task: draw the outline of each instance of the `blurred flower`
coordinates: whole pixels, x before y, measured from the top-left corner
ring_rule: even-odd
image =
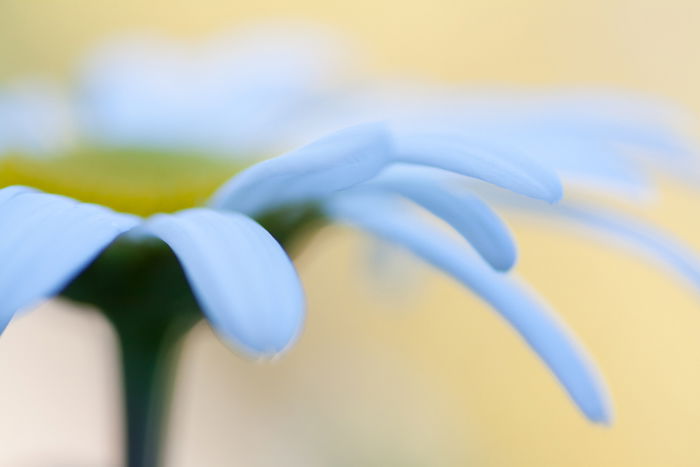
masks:
[[[74,144],[73,138],[75,131],[73,127],[74,121],[66,97],[51,83],[38,79],[26,79],[6,86],[0,93],[0,152],[5,153],[18,150],[39,156],[67,149]]]
[[[585,228],[617,242],[618,246],[640,250],[669,266],[700,289],[700,257],[672,235],[628,213],[632,205],[646,204],[656,197],[655,175],[666,174],[679,181],[695,182],[700,175],[695,144],[681,129],[694,125],[694,119],[674,106],[642,96],[591,89],[572,90],[540,94],[511,90],[471,92],[462,88],[425,84],[405,83],[390,89],[368,89],[338,105],[347,112],[335,112],[334,116],[344,115],[344,124],[378,115],[400,120],[405,128],[409,128],[407,140],[414,138],[417,131],[433,135],[459,135],[476,143],[487,142],[508,150],[517,150],[531,159],[551,168],[561,176],[567,188],[565,199],[555,205],[531,202],[525,198],[509,196],[507,192],[472,183],[467,184],[453,176],[430,169],[395,167],[383,174],[407,185],[421,183],[428,177],[441,189],[460,194],[476,192],[492,203],[517,214],[526,214],[531,219],[543,218]]]
[[[205,151],[210,156],[220,155],[229,158],[235,155],[248,158],[263,157],[289,148],[290,138],[295,145],[303,141],[295,133],[295,121],[304,118],[325,99],[330,98],[351,76],[352,55],[350,46],[328,28],[274,22],[219,35],[197,44],[179,42],[150,34],[131,34],[105,43],[90,53],[80,68],[78,117],[89,132],[91,139],[110,145]]]
[[[291,153],[254,165],[236,176],[216,193],[209,209],[188,209],[175,214],[157,214],[145,220],[56,195],[40,194],[18,187],[4,188],[0,216],[5,224],[13,226],[1,243],[6,261],[2,321],[6,324],[16,311],[31,305],[38,300],[60,292],[111,243],[124,232],[132,233],[120,239],[136,249],[147,247],[149,235],[164,240],[179,259],[201,308],[220,334],[251,352],[267,354],[282,351],[298,333],[302,318],[303,300],[298,280],[284,252],[271,236],[248,216],[257,216],[263,224],[270,224],[281,241],[290,240],[276,225],[291,216],[292,226],[310,204],[331,217],[349,218],[372,231],[390,227],[395,241],[414,248],[427,259],[454,274],[501,311],[545,359],[590,418],[602,422],[608,417],[602,390],[591,369],[562,326],[521,289],[470,255],[465,246],[453,241],[451,250],[429,226],[421,227],[421,220],[388,207],[381,197],[367,205],[363,184],[389,165],[404,160],[449,169],[540,198],[555,200],[559,195],[558,181],[547,171],[509,155],[468,159],[457,153],[440,158],[426,146],[413,155],[395,152],[390,135],[383,124],[369,124],[340,131]],[[485,205],[477,202],[463,204],[473,215],[472,226],[461,230],[497,267],[507,267],[512,248],[507,232]],[[462,200],[447,198],[434,201],[438,215],[442,206],[450,211]]]
[[[456,279],[494,307],[543,359],[589,419],[605,423],[611,418],[605,390],[581,349],[563,325],[521,284],[504,273],[514,265],[517,253],[508,229],[489,206],[470,192],[449,184],[475,179],[539,201],[556,202],[562,195],[556,171],[565,168],[578,175],[603,175],[617,182],[628,176],[608,142],[629,141],[653,148],[675,144],[674,136],[660,135],[657,124],[641,125],[637,119],[589,112],[599,108],[583,96],[584,108],[556,105],[547,97],[529,98],[525,106],[511,95],[469,101],[452,94],[443,99],[430,92],[422,102],[405,101],[396,106],[369,93],[336,94],[323,66],[331,63],[327,41],[311,38],[273,40],[252,34],[240,48],[216,45],[188,53],[167,41],[129,42],[110,46],[93,56],[82,70],[77,101],[55,112],[57,98],[38,95],[27,111],[20,100],[10,100],[7,129],[31,113],[35,132],[8,134],[0,144],[5,150],[0,166],[0,222],[9,227],[0,234],[0,253],[5,265],[0,276],[0,323],[3,330],[16,312],[55,294],[98,306],[115,322],[128,307],[139,310],[132,327],[155,315],[157,326],[172,319],[168,307],[200,308],[220,335],[253,355],[272,355],[285,349],[298,335],[303,319],[303,292],[287,254],[306,231],[329,221],[345,222],[404,247]],[[252,164],[299,139],[316,140],[281,156]],[[415,206],[448,223],[455,236],[434,225]],[[71,124],[56,132],[54,115],[72,114]],[[47,149],[48,135],[68,136]],[[192,293],[181,278],[171,250],[179,261]],[[47,194],[15,185],[27,185],[57,194]],[[75,146],[67,149],[62,140],[75,141]],[[345,127],[319,139],[316,135]],[[426,103],[439,112],[426,112]]]

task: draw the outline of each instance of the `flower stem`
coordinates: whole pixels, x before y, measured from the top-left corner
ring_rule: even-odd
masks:
[[[112,320],[117,334],[121,355],[125,416],[125,466],[130,467],[156,467],[162,464],[162,448],[166,433],[168,412],[177,360],[183,337],[193,324],[193,320],[173,320],[169,326],[153,327],[141,327],[129,321]]]
[[[202,316],[200,309],[177,259],[170,249],[161,242],[150,240],[136,240],[125,238],[114,243],[60,293],[63,297],[73,301],[92,305],[103,314],[115,329],[122,360],[121,371],[123,383],[125,418],[125,466],[130,467],[157,467],[162,464],[162,450],[175,368],[183,337]]]

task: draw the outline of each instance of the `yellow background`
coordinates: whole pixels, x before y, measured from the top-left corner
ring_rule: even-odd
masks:
[[[324,231],[315,244],[299,261],[311,304],[306,331],[295,350],[273,365],[258,365],[234,356],[201,325],[189,340],[177,390],[169,462],[172,466],[479,466],[494,467],[543,466],[677,467],[700,466],[700,293],[648,260],[599,243],[570,229],[512,219],[522,252],[517,271],[545,296],[583,340],[597,360],[611,387],[616,413],[612,428],[593,427],[580,416],[554,381],[523,343],[486,307],[450,281],[422,268],[416,279],[425,289],[387,299],[362,260],[363,243],[339,227]],[[692,0],[597,0],[589,1],[525,0],[399,1],[389,0],[258,2],[198,1],[0,0],[0,78],[44,72],[66,77],[82,50],[106,35],[129,28],[154,28],[194,38],[248,21],[269,18],[302,18],[330,24],[359,41],[371,54],[369,69],[387,73],[403,72],[456,81],[542,85],[596,84],[648,92],[674,100],[700,115],[700,3]],[[109,331],[93,314],[50,303],[36,312],[16,320],[0,342],[0,465],[118,465],[118,391]],[[660,199],[645,213],[700,250],[699,194],[666,182]]]

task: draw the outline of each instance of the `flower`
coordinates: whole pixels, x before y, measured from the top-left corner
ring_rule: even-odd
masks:
[[[196,44],[187,44],[148,33],[128,34],[103,43],[87,56],[80,67],[77,116],[92,138],[109,145],[204,151],[210,156],[255,158],[272,154],[309,140],[309,135],[298,135],[298,129],[308,114],[347,80],[345,71],[352,60],[344,40],[322,26],[281,22],[270,22],[218,35]]]
[[[679,129],[694,125],[694,119],[669,104],[640,96],[590,89],[538,95],[510,90],[490,95],[469,93],[466,89],[414,84],[392,90],[373,91],[367,96],[353,96],[349,121],[376,115],[396,115],[396,102],[402,102],[401,119],[411,128],[436,135],[453,133],[474,141],[496,141],[499,146],[519,150],[530,158],[557,171],[567,188],[567,197],[557,204],[533,203],[526,198],[509,196],[506,192],[493,190],[481,185],[467,184],[451,175],[419,170],[391,169],[394,184],[403,179],[404,184],[416,183],[416,179],[429,177],[443,190],[460,193],[466,189],[479,194],[490,202],[515,213],[562,221],[568,225],[581,226],[621,245],[634,248],[665,264],[700,289],[700,257],[673,235],[627,212],[624,205],[645,203],[654,198],[657,190],[648,169],[671,176],[676,180],[695,183],[700,175],[695,144]],[[406,138],[416,138],[413,129]],[[507,140],[498,140],[500,135],[508,135]]]
[[[134,42],[93,58],[84,69],[78,103],[64,101],[60,93],[9,89],[0,109],[0,127],[34,130],[1,134],[0,222],[7,227],[0,236],[0,254],[5,266],[0,274],[0,330],[17,312],[55,294],[100,307],[120,333],[149,332],[199,308],[224,340],[252,355],[270,356],[285,350],[299,336],[305,308],[302,287],[288,255],[305,230],[324,222],[345,222],[405,248],[471,289],[505,318],[548,365],[586,417],[606,424],[612,417],[604,385],[570,332],[527,287],[506,273],[516,262],[516,248],[508,229],[487,203],[474,194],[487,184],[506,189],[543,207],[561,198],[562,189],[556,172],[562,169],[562,159],[545,159],[544,155],[565,154],[572,173],[579,175],[614,175],[613,181],[624,180],[624,170],[614,171],[617,154],[607,143],[633,135],[645,147],[674,142],[674,137],[655,138],[657,125],[644,126],[626,116],[613,118],[552,103],[548,97],[529,98],[526,106],[512,95],[475,101],[449,96],[449,105],[431,93],[428,100],[439,112],[425,113],[422,104],[393,110],[366,97],[349,102],[332,96],[317,73],[298,73],[309,69],[307,57],[297,62],[287,46],[281,54],[266,43],[267,59],[249,51],[223,61],[217,53],[203,53],[191,67],[189,58],[166,43],[148,48]],[[289,145],[291,140],[321,132],[320,127],[344,128],[282,155],[253,164],[251,160]],[[415,206],[450,225],[452,233],[439,227]]]
[[[214,195],[208,209],[191,209],[172,214],[157,214],[145,220],[133,215],[114,212],[106,208],[15,186],[4,188],[0,214],[3,224],[13,226],[1,243],[6,261],[2,321],[5,325],[16,311],[31,305],[39,299],[58,293],[109,245],[122,235],[122,241],[138,244],[151,235],[165,241],[179,258],[202,308],[219,332],[229,341],[233,340],[254,353],[275,353],[283,350],[297,335],[301,322],[303,303],[300,284],[283,250],[266,231],[251,219],[288,206],[291,212],[302,210],[310,203],[324,203],[320,208],[329,216],[362,220],[351,211],[356,202],[369,196],[361,186],[392,163],[406,161],[445,168],[542,199],[557,200],[560,188],[556,178],[547,170],[510,155],[466,159],[455,153],[434,157],[436,153],[427,146],[413,154],[397,154],[393,148],[391,134],[385,125],[371,123],[342,130],[292,152],[254,165],[235,176]],[[479,228],[496,232],[495,242],[503,242],[505,255],[513,249],[503,227],[484,204],[473,204],[472,209],[480,226],[461,230],[479,246]],[[495,262],[502,253],[487,240],[481,251]],[[458,199],[435,204],[438,210]],[[387,214],[378,203],[377,212]]]

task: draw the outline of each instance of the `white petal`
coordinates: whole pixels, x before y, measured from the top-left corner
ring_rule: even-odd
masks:
[[[518,282],[492,270],[450,237],[390,203],[384,203],[380,197],[374,196],[367,199],[346,196],[337,198],[329,208],[331,215],[408,249],[418,256],[455,278],[493,306],[522,336],[551,369],[575,402],[588,418],[599,423],[608,423],[611,415],[606,391],[603,384],[586,355],[566,328],[555,316]]]
[[[237,213],[221,213],[206,209],[192,209],[172,215],[156,215],[144,224],[143,229],[167,243],[179,259],[200,305],[215,328],[225,339],[238,343],[247,351],[254,354],[271,355],[281,352],[298,336],[303,322],[304,308],[304,296],[297,274],[290,260],[282,248],[269,233],[248,217]]]
[[[37,193],[17,187],[10,187],[0,190],[0,265],[0,332],[5,327],[15,313],[59,292],[106,247],[119,235],[135,226],[139,221],[135,217],[116,213],[104,207],[82,203],[61,196]]]
[[[371,123],[351,127],[332,134],[290,153],[256,164],[233,178],[215,194],[211,203],[213,207],[229,209],[249,214],[256,214],[273,206],[305,201],[325,196],[365,181],[376,175],[388,163],[391,152],[391,141],[388,131],[382,123]]]

